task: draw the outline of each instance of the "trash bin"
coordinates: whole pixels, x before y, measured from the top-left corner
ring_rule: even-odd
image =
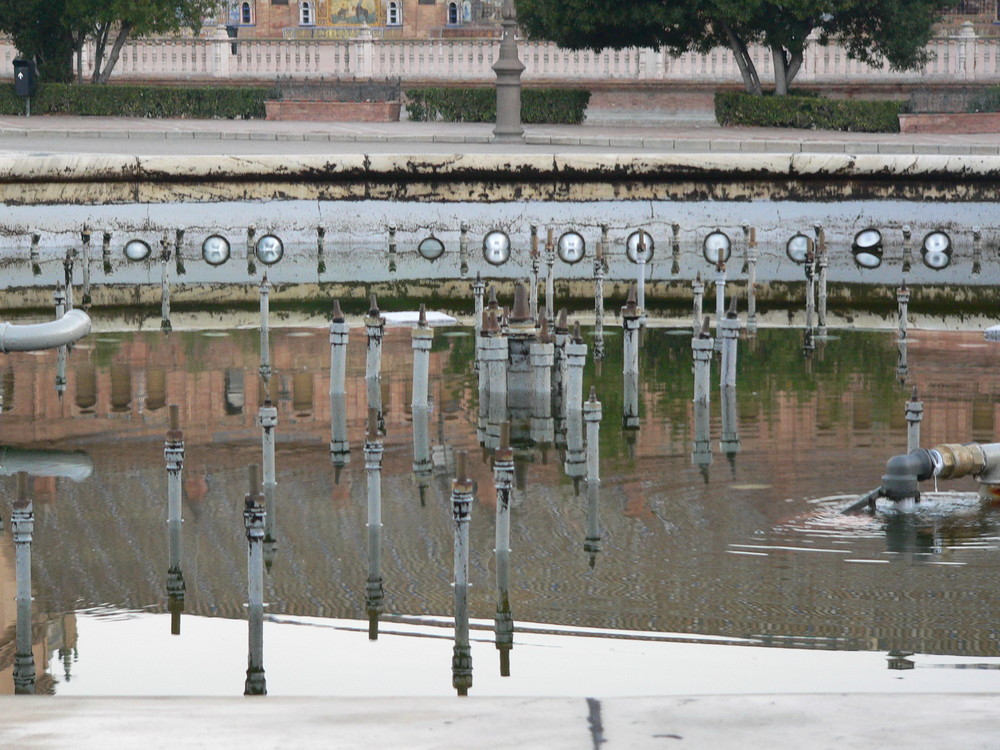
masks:
[[[35,67],[33,61],[24,59],[15,59],[13,62],[14,74],[15,92],[18,96],[25,97],[30,97],[34,96],[36,88],[36,78]]]

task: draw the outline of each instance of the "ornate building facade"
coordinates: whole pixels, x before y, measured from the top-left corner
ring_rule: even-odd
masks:
[[[244,38],[352,38],[362,33],[370,33],[376,36],[410,39],[428,38],[494,36],[498,33],[502,0],[230,0],[221,22],[236,28],[238,36]]]

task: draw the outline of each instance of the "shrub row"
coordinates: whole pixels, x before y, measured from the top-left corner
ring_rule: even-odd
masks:
[[[905,106],[903,101],[829,99],[813,95],[755,96],[739,92],[717,92],[715,96],[715,115],[720,125],[727,126],[735,125],[819,129],[859,132],[899,132],[898,115]]]
[[[41,83],[31,101],[32,114],[53,114],[157,118],[246,119],[265,117],[264,99],[274,98],[274,90],[268,87],[210,86],[184,86],[102,85]],[[12,84],[0,86],[0,115],[15,115],[24,113],[24,101],[14,93],[14,88]]]
[[[1000,112],[1000,86],[992,86],[977,93],[970,98],[967,105],[967,111],[970,113],[983,112]]]
[[[494,122],[496,118],[496,93],[492,87],[460,88],[430,87],[406,89],[406,108],[409,118],[414,121],[478,122]],[[527,124],[578,124],[583,122],[590,95],[588,90],[546,88],[542,89],[521,89],[521,120]]]

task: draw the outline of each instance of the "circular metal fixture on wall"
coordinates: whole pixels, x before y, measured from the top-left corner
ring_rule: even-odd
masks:
[[[631,262],[636,263],[640,262],[640,254],[642,262],[650,262],[654,254],[655,243],[651,235],[643,230],[636,230],[629,235],[626,240],[626,255]],[[643,244],[644,251],[640,253],[640,244]]]
[[[484,260],[492,265],[498,266],[504,264],[509,260],[511,252],[511,244],[509,236],[504,232],[500,230],[493,230],[485,235],[483,242],[483,254]]]
[[[432,234],[420,242],[417,247],[418,254],[425,259],[432,261],[441,257],[445,251],[445,246],[441,240]]]
[[[151,246],[143,240],[139,239],[132,239],[125,244],[124,249],[124,253],[127,259],[131,261],[139,261],[146,260],[151,254]]]
[[[732,243],[728,235],[720,230],[715,230],[707,235],[704,239],[703,244],[703,256],[707,262],[712,264],[725,263],[730,259]]]
[[[812,243],[810,239],[800,232],[792,236],[786,244],[786,254],[788,258],[797,264],[804,264],[808,259]]]
[[[586,247],[586,242],[583,236],[578,232],[570,230],[564,233],[560,236],[557,242],[557,254],[562,261],[571,264],[577,263],[585,257]]]
[[[272,265],[278,262],[282,259],[284,252],[283,244],[280,238],[272,234],[265,234],[258,239],[255,246],[255,253],[258,260],[265,265]]]
[[[852,252],[856,264],[860,267],[866,269],[875,269],[881,265],[883,257],[883,246],[881,232],[874,228],[867,228],[857,233],[852,244]]]
[[[941,230],[934,230],[926,235],[923,241],[921,251],[924,265],[933,270],[943,270],[951,264],[953,250],[949,235]]]
[[[218,266],[223,264],[230,258],[231,248],[229,241],[225,238],[217,234],[213,234],[206,238],[202,244],[202,256],[205,261],[213,266]]]

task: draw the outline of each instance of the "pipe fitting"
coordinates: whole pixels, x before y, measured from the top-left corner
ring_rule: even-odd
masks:
[[[894,456],[886,463],[886,473],[882,478],[882,487],[885,497],[897,501],[915,497],[919,495],[919,482],[935,476],[935,469],[939,462],[930,450],[920,448],[908,454]]]
[[[946,479],[978,474],[983,471],[986,466],[986,456],[981,446],[977,444],[939,444],[935,449],[941,458],[941,467],[935,476]]]

